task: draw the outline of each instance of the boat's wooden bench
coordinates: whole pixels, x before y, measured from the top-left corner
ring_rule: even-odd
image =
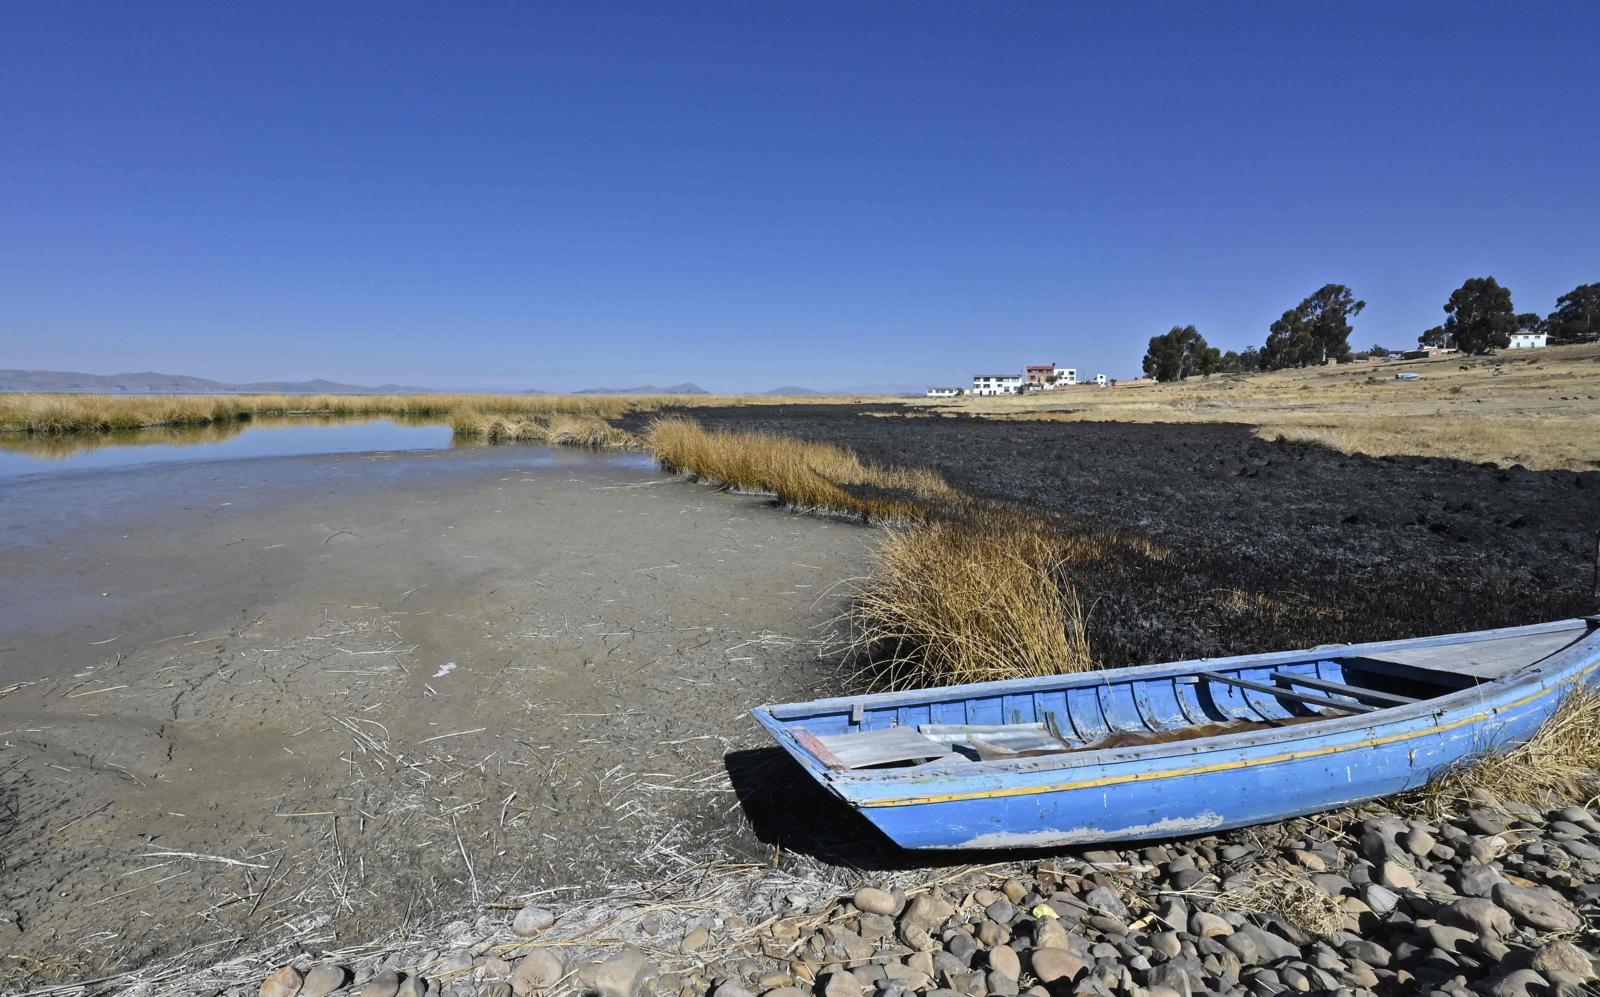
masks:
[[[1586,632],[1579,630],[1562,630],[1538,635],[1503,637],[1437,646],[1378,652],[1351,657],[1348,663],[1402,675],[1446,678],[1469,685],[1493,680],[1548,658],[1584,637]]]
[[[1197,677],[1207,680],[1270,694],[1280,698],[1295,700],[1310,705],[1316,705],[1353,713],[1366,713],[1375,711],[1377,707],[1362,703],[1354,703],[1325,696],[1297,691],[1216,672],[1198,672]]]
[[[1301,685],[1318,690],[1343,694],[1359,699],[1363,699],[1380,706],[1397,706],[1413,704],[1422,701],[1417,698],[1370,689],[1333,681],[1285,672],[1279,671],[1272,673],[1273,680],[1280,683]]]
[[[801,728],[794,732],[795,740],[827,767],[837,769],[867,768],[901,762],[923,762],[947,755],[953,750],[950,746],[923,735],[908,727],[893,727],[880,730],[862,731],[833,735],[816,735]]]

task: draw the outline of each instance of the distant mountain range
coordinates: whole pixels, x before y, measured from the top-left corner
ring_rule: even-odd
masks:
[[[104,375],[64,371],[0,369],[0,391],[125,393],[138,394],[318,393],[337,394],[401,394],[422,393],[428,390],[420,387],[392,384],[368,386],[341,383],[322,379],[299,381],[270,381],[239,383],[227,383],[205,378],[150,372],[139,372]]]
[[[572,393],[583,395],[683,395],[710,394],[707,390],[695,384],[687,382],[665,387],[649,385],[621,388],[601,387],[582,389]]]
[[[0,392],[63,392],[145,394],[231,394],[254,393],[312,394],[426,394],[448,390],[396,384],[368,386],[317,379],[301,381],[267,381],[232,383],[199,377],[155,372],[137,372],[102,375],[71,371],[0,369]],[[840,388],[827,391],[786,384],[761,393],[773,397],[797,397],[829,394],[864,395],[920,394],[919,390],[903,385],[875,385]],[[687,382],[663,387],[651,384],[628,387],[592,387],[569,393],[585,395],[706,395],[711,393],[697,384]],[[527,389],[522,394],[563,394],[539,389]]]

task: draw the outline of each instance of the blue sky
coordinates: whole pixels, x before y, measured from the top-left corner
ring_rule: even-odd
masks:
[[[1369,306],[1357,322],[1357,344],[1412,342],[1463,278],[1491,273],[1512,289],[1519,309],[1546,312],[1573,285],[1600,279],[1600,62],[1592,55],[1600,14],[1595,4],[1101,4],[1023,3],[125,4],[11,1],[0,13],[0,367],[172,371],[231,380],[312,377],[503,389],[694,381],[716,390],[960,382],[972,373],[1048,360],[1121,375],[1136,371],[1148,336],[1188,322],[1225,349],[1261,342],[1272,319],[1324,282],[1348,282]]]

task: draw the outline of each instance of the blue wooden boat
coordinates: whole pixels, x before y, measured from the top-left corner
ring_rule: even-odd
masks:
[[[1176,837],[1283,819],[1415,789],[1450,767],[1528,738],[1576,684],[1600,679],[1599,617],[1437,637],[1183,662],[1060,676],[838,698],[758,708],[752,714],[815,779],[903,847],[917,849],[1040,847]]]

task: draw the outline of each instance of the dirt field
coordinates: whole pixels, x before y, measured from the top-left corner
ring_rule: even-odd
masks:
[[[412,454],[242,460],[37,476],[0,482],[0,603],[7,607],[0,653],[0,947],[27,976],[80,978],[201,946],[225,955],[233,939],[297,938],[326,947],[481,903],[637,878],[662,879],[702,860],[767,854],[741,819],[723,756],[761,741],[745,711],[760,702],[807,697],[837,684],[814,649],[837,605],[822,595],[837,580],[861,572],[870,531],[849,523],[781,514],[759,500],[721,494],[640,468],[642,460],[510,447]]]
[[[1349,456],[1317,446],[1264,441],[1240,425],[1065,422],[909,415],[899,406],[855,407],[698,408],[690,413],[709,427],[750,429],[842,443],[877,462],[933,467],[961,492],[1014,502],[1104,537],[1105,557],[1076,578],[1100,661],[1112,665],[1464,630],[1538,621],[1595,611],[1590,589],[1600,509],[1600,471],[1505,469],[1437,458]],[[1114,533],[1150,540],[1155,546],[1122,542]]]

